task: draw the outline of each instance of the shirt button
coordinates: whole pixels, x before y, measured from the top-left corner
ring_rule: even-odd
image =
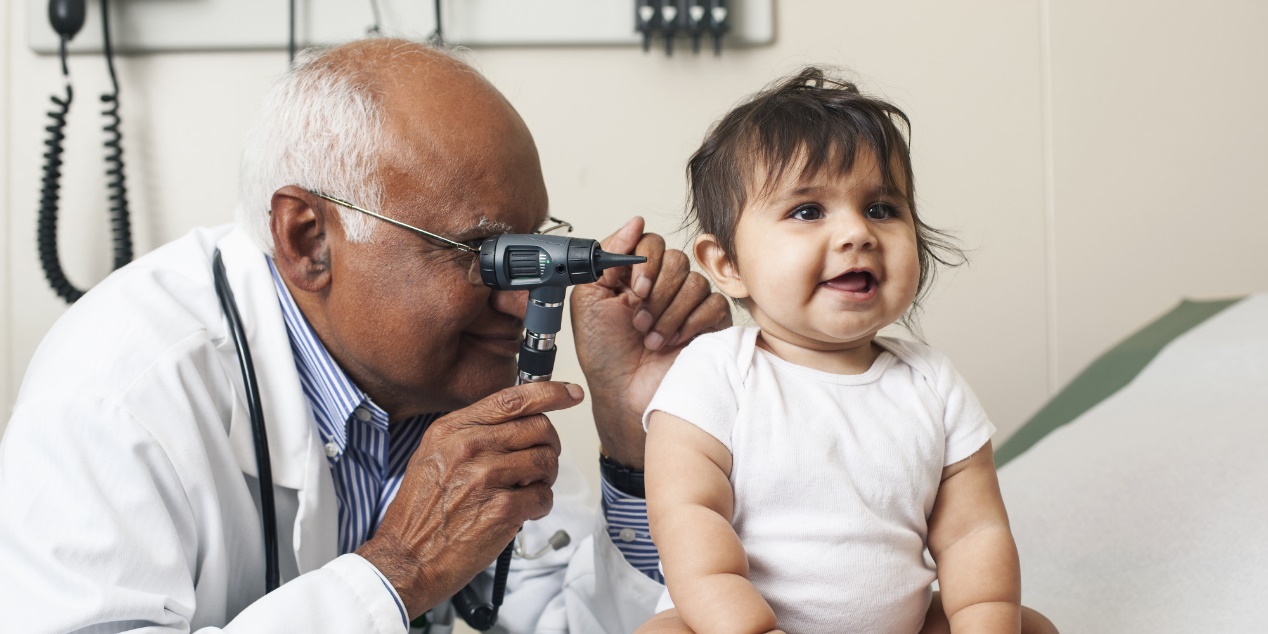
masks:
[[[334,442],[329,442],[324,445],[325,452],[328,457],[333,458],[339,455],[340,451],[338,445]]]
[[[637,535],[634,529],[626,527],[621,529],[619,533],[619,539],[624,542],[629,543],[635,541]]]
[[[372,417],[372,416],[369,410],[363,407],[358,407],[354,412],[354,416],[359,420],[363,422],[369,421]]]

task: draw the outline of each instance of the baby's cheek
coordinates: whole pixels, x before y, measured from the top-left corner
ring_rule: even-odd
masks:
[[[904,265],[900,267],[897,280],[905,303],[910,305],[914,300],[918,289],[921,269],[917,252],[913,247],[909,253],[904,255]]]

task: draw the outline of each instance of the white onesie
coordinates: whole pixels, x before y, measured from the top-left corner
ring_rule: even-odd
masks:
[[[644,414],[644,426],[652,410],[662,410],[695,424],[722,442],[734,455],[730,478],[735,500],[732,523],[745,548],[750,566],[750,580],[773,608],[780,628],[791,634],[831,632],[918,632],[928,607],[935,571],[924,559],[928,523],[944,467],[969,457],[986,443],[995,430],[971,390],[946,357],[925,345],[877,336],[882,353],[866,373],[855,375],[830,374],[789,363],[756,346],[757,327],[738,327],[697,337],[679,356]],[[657,611],[673,606],[666,592]]]

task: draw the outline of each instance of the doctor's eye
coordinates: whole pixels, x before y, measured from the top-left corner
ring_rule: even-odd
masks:
[[[792,211],[787,217],[792,219],[806,221],[813,221],[822,219],[824,215],[823,210],[817,205],[801,205]]]
[[[897,207],[891,204],[878,202],[870,205],[865,211],[865,215],[868,219],[875,220],[885,220],[898,217],[900,213]]]

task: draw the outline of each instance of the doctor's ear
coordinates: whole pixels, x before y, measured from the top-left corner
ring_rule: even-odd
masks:
[[[294,286],[309,292],[319,292],[329,284],[331,276],[328,230],[340,231],[338,211],[333,205],[296,186],[290,185],[279,189],[272,195],[271,206],[270,227],[274,243],[274,262],[280,275]]]
[[[721,292],[734,299],[742,299],[748,297],[749,293],[733,258],[726,253],[717,237],[711,234],[702,234],[695,239],[693,246],[693,253],[697,261]]]

